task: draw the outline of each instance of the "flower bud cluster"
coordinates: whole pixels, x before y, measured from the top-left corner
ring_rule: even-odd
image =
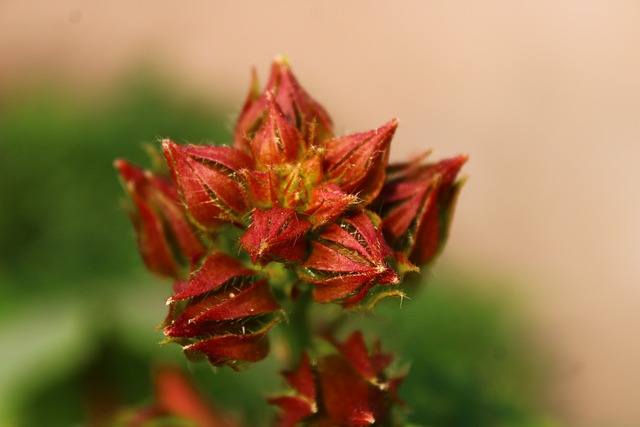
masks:
[[[116,164],[134,205],[131,213],[143,258],[150,271],[175,279],[174,294],[168,301],[170,312],[163,329],[169,340],[182,344],[189,356],[203,355],[214,365],[260,360],[267,354],[266,332],[279,318],[280,304],[271,294],[273,285],[260,268],[275,261],[294,274],[299,281],[308,283],[317,302],[336,302],[345,307],[356,307],[375,292],[377,298],[399,294],[397,287],[404,273],[430,263],[444,244],[459,184],[455,178],[466,159],[464,155],[434,163],[416,162],[388,166],[390,144],[399,123],[394,119],[373,130],[335,137],[329,113],[300,86],[286,61],[275,61],[265,88],[260,92],[254,72],[253,84],[237,122],[231,146],[181,145],[166,139],[161,144],[171,176],[165,177],[141,170],[120,160]],[[245,251],[254,266],[244,266],[237,254],[224,254],[216,244],[216,235],[230,226],[241,230],[237,249]]]

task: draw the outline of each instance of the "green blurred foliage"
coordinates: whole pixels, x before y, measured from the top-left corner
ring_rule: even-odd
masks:
[[[163,335],[154,328],[162,321],[169,285],[146,275],[136,250],[135,239],[129,221],[119,202],[124,196],[112,165],[114,159],[122,156],[140,165],[150,165],[143,146],[168,136],[176,141],[223,142],[229,139],[228,111],[175,91],[164,81],[141,74],[120,86],[104,99],[75,98],[55,90],[41,89],[4,97],[0,105],[0,243],[0,341],[14,344],[11,351],[4,349],[0,365],[0,418],[15,426],[56,426],[82,425],[98,411],[99,401],[107,408],[149,404],[152,394],[150,378],[153,366],[163,360],[182,365],[217,406],[239,412],[250,426],[267,425],[274,413],[263,398],[285,388],[274,355],[240,375],[224,368],[215,372],[205,364],[187,364],[176,345],[157,346]],[[513,302],[485,293],[472,292],[464,283],[475,281],[467,278],[449,279],[435,278],[427,290],[398,309],[398,300],[383,302],[375,319],[352,316],[351,322],[383,340],[383,347],[399,354],[398,367],[411,367],[400,393],[410,407],[409,420],[422,426],[459,427],[555,426],[540,414],[544,364],[525,337],[526,329]]]
[[[123,198],[119,181],[112,165],[115,158],[125,157],[139,164],[149,165],[143,146],[166,136],[178,141],[202,142],[207,141],[225,142],[229,133],[226,122],[215,108],[173,92],[156,79],[145,76],[138,76],[125,84],[105,100],[75,99],[52,89],[23,94],[14,94],[0,105],[0,192],[3,207],[0,211],[0,241],[3,245],[0,260],[0,281],[5,289],[9,283],[29,291],[56,291],[70,281],[112,277],[139,267],[132,231],[118,201]]]
[[[377,308],[375,319],[363,318],[357,321],[363,330],[369,329],[371,338],[380,337],[384,347],[399,355],[398,369],[408,368],[408,374],[400,390],[400,395],[409,405],[409,420],[425,426],[451,427],[464,426],[503,427],[556,425],[541,415],[545,403],[543,399],[549,365],[548,355],[538,350],[527,331],[521,308],[516,299],[496,292],[497,288],[506,289],[504,285],[481,281],[477,278],[464,277],[445,269],[434,278],[423,277],[419,279],[417,292],[413,292],[407,301],[386,300]]]

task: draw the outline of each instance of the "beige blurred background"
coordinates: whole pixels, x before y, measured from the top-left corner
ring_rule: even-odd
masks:
[[[4,0],[0,2],[0,91],[27,84],[45,70],[51,80],[73,92],[105,87],[139,64],[156,67],[164,74],[177,76],[184,88],[241,105],[249,80],[249,68],[255,64],[264,83],[273,56],[285,52],[304,86],[332,112],[338,132],[362,130],[378,126],[394,116],[401,119],[392,156],[397,159],[432,146],[440,157],[468,151],[471,160],[464,170],[470,177],[459,203],[455,225],[442,265],[465,266],[466,273],[508,278],[518,289],[507,290],[525,297],[540,341],[557,355],[561,374],[549,399],[553,408],[574,426],[640,426],[640,235],[640,18],[640,1],[487,1],[483,2],[443,1],[302,1],[238,2],[196,1],[186,2],[150,1],[125,2]]]

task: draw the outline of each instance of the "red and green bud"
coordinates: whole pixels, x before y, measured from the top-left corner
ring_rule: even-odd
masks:
[[[241,222],[241,218],[247,211],[247,203],[244,197],[244,188],[238,172],[252,165],[251,158],[241,151],[230,147],[204,146],[182,146],[166,139],[163,143],[163,149],[173,177],[179,189],[185,204],[194,222],[204,229],[209,231],[216,228],[221,221],[228,222]]]
[[[388,160],[390,143],[397,127],[398,121],[394,119],[378,129],[331,139],[324,143],[324,162],[327,178],[337,183],[346,193],[359,196],[362,205],[367,205],[378,195],[385,181],[385,171]]]
[[[207,257],[199,268],[190,276],[188,280],[179,280],[174,283],[174,295],[167,300],[168,305],[177,301],[195,297],[218,289],[228,282],[240,278],[251,276],[256,273],[252,269],[246,268],[241,262],[234,258],[222,253],[213,253]]]
[[[382,214],[382,225],[386,238],[395,249],[404,253],[410,261],[418,265],[428,265],[443,247],[447,237],[457,195],[461,184],[455,181],[459,171],[468,158],[465,154],[439,161],[440,162],[421,165],[417,162],[409,163],[393,167],[393,173],[374,204],[380,206]]]
[[[187,219],[180,203],[178,193],[170,179],[154,174],[132,165],[124,160],[116,160],[115,165],[133,204],[130,214],[136,232],[139,249],[146,266],[151,271],[162,276],[177,278],[184,276],[189,265],[205,253],[205,249]]]
[[[280,205],[288,208],[300,210],[305,206],[309,198],[309,194],[322,178],[322,155],[316,147],[307,147],[298,131],[294,128],[282,117],[278,106],[271,102],[269,112],[276,116],[273,120],[266,119],[250,144],[252,153],[257,159],[257,169],[246,169],[241,172],[246,183],[248,191],[248,197],[254,207],[268,209],[275,205]]]
[[[349,307],[356,305],[366,296],[370,288],[377,284],[381,285],[396,284],[400,283],[400,278],[388,264],[385,259],[391,255],[391,250],[385,241],[379,228],[374,223],[379,223],[379,218],[370,212],[362,211],[345,218],[338,223],[332,223],[325,227],[311,243],[311,253],[298,271],[298,276],[303,280],[313,284],[313,296],[319,303],[339,300],[342,305]]]
[[[254,264],[265,264],[272,261],[295,263],[302,261],[305,255],[307,246],[305,237],[312,224],[299,216],[296,211],[278,206],[266,210],[255,209],[252,216],[252,223],[240,240],[241,247],[249,253]]]
[[[379,343],[376,343],[372,352],[368,351],[362,335],[356,331],[343,344],[329,339],[339,351],[319,358],[316,365],[311,365],[308,356],[304,356],[297,370],[284,374],[290,386],[295,390],[293,395],[282,396],[270,399],[270,403],[278,405],[282,410],[279,427],[293,427],[300,424],[315,426],[330,426],[363,427],[373,425],[386,425],[393,417],[392,411],[394,404],[400,403],[396,392],[403,378],[400,376],[389,379],[385,371],[394,358],[381,352]]]
[[[267,331],[278,321],[277,311],[280,306],[271,294],[266,279],[256,279],[255,272],[245,267],[237,260],[221,253],[213,253],[205,260],[200,268],[187,280],[175,282],[175,294],[167,301],[170,306],[170,312],[165,324],[164,333],[170,341],[181,343],[185,353],[192,358],[206,357],[213,366],[228,365],[235,369],[239,367],[241,362],[253,362],[263,359],[268,353]]]
[[[298,162],[283,170],[283,177],[280,189],[280,202],[286,207],[298,210],[303,211],[309,202],[311,193],[317,188],[323,178],[322,161],[322,153],[315,147],[311,147],[305,152],[305,157]]]

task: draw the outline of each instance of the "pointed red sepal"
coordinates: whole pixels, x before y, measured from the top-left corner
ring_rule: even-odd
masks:
[[[267,94],[272,94],[275,101],[291,125],[300,131],[303,138],[311,144],[332,137],[332,122],[326,110],[305,91],[294,76],[288,64],[283,60],[276,60],[272,66],[269,80],[262,94],[258,95],[258,83],[254,72],[252,76],[252,87],[237,122],[234,134],[234,143],[236,147],[246,147],[265,117],[267,106]]]
[[[402,202],[394,209],[390,209],[383,217],[383,229],[390,242],[395,243],[403,237],[403,235],[409,231],[412,224],[416,221],[420,221],[419,212],[424,206],[430,193],[435,194],[433,182],[423,181],[413,181],[409,182],[401,181],[386,184],[380,197],[387,203]]]
[[[268,330],[277,322],[274,321],[263,327],[258,331],[250,333],[220,335],[192,344],[185,346],[183,349],[187,357],[197,357],[195,353],[206,356],[210,363],[214,366],[218,366],[227,365],[234,369],[238,369],[242,366],[237,362],[256,362],[265,358],[269,351],[269,343],[267,335]]]
[[[340,304],[351,295],[354,299],[347,302],[346,308],[351,308],[358,304],[364,297],[360,291],[368,291],[375,282],[366,274],[351,274],[342,276],[338,275],[333,277],[322,276],[312,273],[305,272],[298,275],[304,280],[314,284],[312,291],[312,295],[317,302],[324,303],[340,300]]]
[[[280,308],[278,303],[271,294],[267,280],[263,279],[252,284],[222,289],[212,293],[207,293],[205,297],[190,303],[181,315],[165,329],[164,334],[169,337],[194,337],[209,334],[223,328],[219,325],[213,325],[209,322],[228,322],[238,319],[274,312]]]
[[[306,250],[306,241],[305,236],[311,225],[308,221],[303,220],[294,210],[275,206],[268,210],[254,209],[253,214],[253,220],[247,231],[240,240],[241,247],[249,253],[254,264],[264,264],[274,260],[289,262],[300,262],[304,257]]]
[[[462,185],[462,181],[454,182],[460,169],[467,160],[467,155],[462,155],[455,158],[442,161],[437,163],[436,171],[433,178],[437,183],[434,195],[429,197],[422,214],[422,221],[417,225],[416,238],[416,243],[409,255],[409,260],[418,265],[428,264],[443,248],[448,236],[457,197]]]
[[[308,205],[308,209],[304,212],[315,229],[332,222],[336,220],[346,212],[350,208],[358,203],[358,197],[344,192],[337,184],[330,182],[313,188]]]
[[[296,128],[289,122],[280,108],[276,103],[270,93],[267,93],[267,109],[261,125],[251,140],[250,145],[251,152],[257,163],[257,167],[263,169],[264,167],[277,166],[286,163],[291,163],[298,159],[301,152],[307,148],[302,136]]]
[[[225,294],[225,299],[217,298],[218,304],[209,307],[201,313],[191,318],[191,322],[217,321],[221,321],[259,315],[276,311],[280,308],[279,304],[271,294],[269,284],[266,279],[262,279],[251,285],[239,288],[238,292],[229,292]]]
[[[281,60],[274,62],[272,69],[272,74],[277,79],[279,74],[278,90],[276,92],[276,101],[281,107],[286,116],[302,133],[305,138],[312,139],[310,136],[315,136],[319,142],[331,137],[333,125],[330,117],[325,109],[304,90],[295,77],[286,61]],[[314,130],[312,132],[312,123],[316,123]]]
[[[236,173],[240,170],[253,167],[253,160],[251,156],[244,152],[233,147],[225,146],[201,145],[186,145],[184,146],[179,146],[185,154],[212,167],[224,170],[230,175]]]
[[[374,130],[331,139],[325,142],[325,170],[328,178],[334,181],[347,193],[358,196],[364,205],[368,204],[378,195],[385,181],[385,170],[388,160],[390,143],[397,127],[398,121],[394,119],[383,126]]]
[[[179,281],[180,290],[176,290],[175,294],[168,299],[168,304],[178,300],[191,298],[207,292],[213,291],[219,288],[228,281],[234,278],[254,275],[254,271],[245,267],[236,259],[222,253],[213,253],[207,257],[201,267],[192,274],[188,281]]]
[[[237,173],[241,166],[246,167],[249,158],[241,151],[228,147],[198,147],[194,146],[184,147],[165,139],[163,143],[163,149],[175,182],[192,217],[204,229],[210,230],[216,227],[220,221],[235,222],[240,222],[247,209],[247,203],[244,198],[243,186]],[[231,166],[239,168],[234,170]]]
[[[366,250],[347,232],[335,224],[331,224],[327,228],[319,237],[324,240],[322,242],[316,241],[312,241],[312,250],[311,254],[304,264],[304,267],[327,272],[343,274],[356,274],[375,275],[377,271],[377,266],[362,258],[360,254],[365,253],[366,255]],[[361,251],[353,251],[349,249],[349,244],[361,246]]]
[[[349,306],[357,305],[366,295],[369,288],[375,284],[397,284],[401,280],[384,259],[392,253],[380,231],[374,225],[372,218],[378,223],[379,219],[372,213],[359,212],[353,216],[345,218],[339,223],[329,224],[312,243],[311,253],[297,273],[301,279],[314,284],[313,291],[314,298],[321,303],[346,297],[345,303]]]
[[[178,194],[171,180],[154,174],[132,165],[124,160],[116,160],[115,166],[119,173],[135,209],[129,212],[135,228],[140,252],[148,269],[156,274],[176,278],[183,276],[185,268],[192,262],[204,254],[205,249],[188,221],[180,204]]]
[[[148,270],[161,276],[177,278],[184,274],[179,263],[175,258],[161,218],[143,199],[134,199],[133,203],[137,212],[131,214],[135,227],[139,251]]]
[[[465,154],[435,163],[422,165],[417,162],[408,163],[400,167],[394,165],[394,173],[392,178],[384,187],[374,204],[381,207],[384,234],[395,249],[405,253],[410,261],[418,265],[428,264],[442,248],[446,240],[450,222],[460,184],[455,182],[458,172],[468,158]]]
[[[370,355],[361,332],[357,331],[349,336],[345,342],[339,342],[329,337],[328,339],[340,352],[343,356],[360,375],[368,381],[375,382],[380,376],[383,370],[388,367],[393,360],[393,356],[389,354],[385,354],[381,352],[380,342],[374,343],[374,350]]]

